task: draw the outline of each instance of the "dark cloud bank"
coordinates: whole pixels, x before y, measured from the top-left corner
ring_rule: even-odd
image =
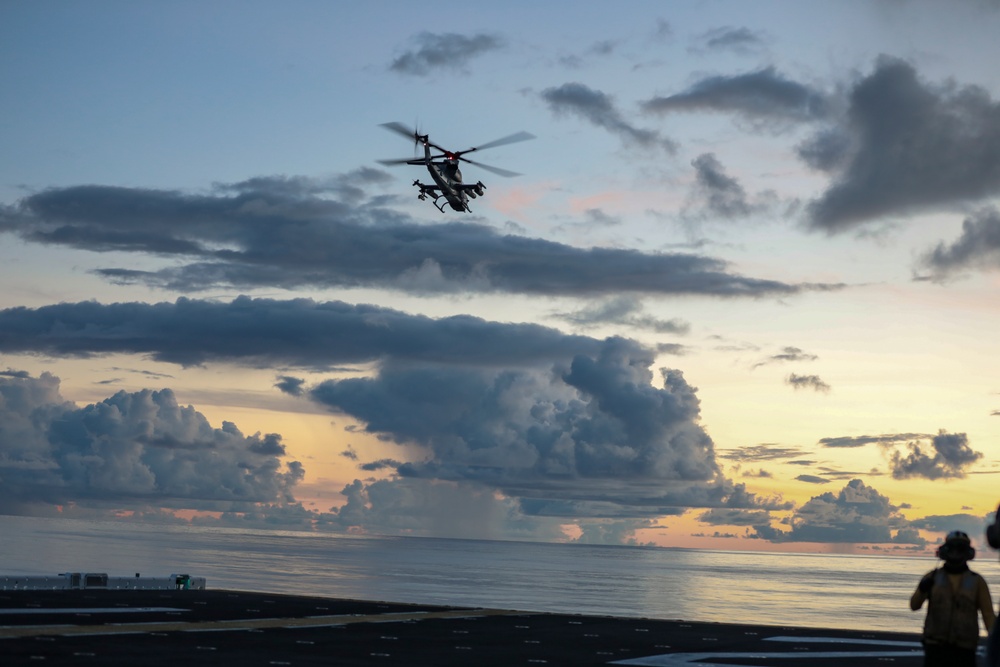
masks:
[[[139,353],[174,363],[247,363],[315,369],[361,362],[371,365],[369,376],[327,380],[311,386],[288,373],[277,377],[277,388],[359,420],[367,431],[424,453],[412,460],[366,460],[352,450],[360,470],[391,475],[385,479],[359,479],[344,488],[345,506],[327,511],[307,511],[294,501],[294,487],[305,472],[297,461],[281,465],[284,449],[280,434],[245,436],[231,423],[214,430],[193,407],[180,408],[170,391],[121,393],[80,409],[58,396],[58,379],[9,371],[0,376],[5,414],[0,435],[0,471],[5,511],[28,511],[28,505],[76,504],[109,507],[136,506],[214,509],[229,523],[256,522],[344,530],[359,526],[371,531],[502,538],[557,539],[563,523],[578,522],[587,541],[626,539],[657,517],[703,507],[703,522],[749,526],[755,537],[780,541],[844,541],[918,543],[896,510],[856,479],[838,496],[824,495],[795,511],[790,530],[773,529],[768,512],[793,508],[781,499],[756,496],[722,474],[710,436],[701,425],[698,395],[677,370],[661,369],[656,382],[653,351],[626,339],[568,336],[540,326],[491,323],[471,318],[424,318],[369,306],[242,298],[228,304],[184,299],[172,304],[77,304],[0,310],[0,351],[65,356]],[[963,457],[963,441],[944,438],[938,451]],[[233,342],[233,320],[244,330],[239,343]],[[477,340],[475,349],[448,340]],[[870,516],[857,528],[859,513]]]
[[[982,458],[985,454],[973,450],[966,433],[950,433],[942,429],[936,434],[906,433],[823,438],[818,442],[821,446],[835,448],[854,448],[874,444],[882,448],[889,462],[891,475],[896,479],[921,478],[933,480],[940,479],[959,479],[965,477],[970,467]]]
[[[673,95],[653,97],[641,103],[643,112],[654,115],[694,112],[725,112],[754,132],[784,133],[799,127],[816,128],[797,148],[799,158],[812,168],[830,176],[829,187],[805,207],[807,226],[833,235],[922,213],[960,210],[1000,195],[1000,105],[983,87],[950,81],[936,82],[926,81],[911,63],[881,55],[869,74],[860,76],[841,91],[827,92],[814,85],[790,80],[771,67],[744,74],[708,76]],[[930,272],[922,277],[941,280],[968,269],[997,269],[1000,264],[1000,226],[995,208],[987,207],[966,217],[960,238],[926,251],[920,266]],[[745,193],[734,179],[722,178],[719,165],[703,155],[696,164],[701,185],[715,185],[709,191],[718,201],[706,209],[722,217],[747,214]]]
[[[15,205],[0,208],[0,230],[15,233],[27,241],[99,252],[131,252],[176,259],[182,264],[152,272],[110,266],[97,272],[109,280],[193,292],[224,286],[240,288],[373,287],[418,293],[487,292],[580,296],[632,294],[666,295],[687,294],[727,297],[785,296],[809,289],[835,289],[837,285],[799,285],[735,275],[723,260],[698,255],[601,248],[582,249],[544,240],[500,234],[487,225],[463,222],[420,224],[379,206],[376,199],[358,204],[365,186],[385,175],[377,170],[362,170],[337,179],[261,178],[217,188],[213,193],[198,195],[172,191],[100,186],[54,188],[27,197]]]
[[[0,311],[0,351],[65,356],[91,356],[116,352],[144,354],[159,360],[188,365],[224,362],[317,369],[356,363],[374,364],[374,373],[366,378],[331,379],[307,389],[301,380],[288,374],[278,377],[280,390],[304,396],[363,422],[368,431],[400,443],[419,444],[426,452],[425,460],[379,466],[394,468],[400,482],[412,485],[421,480],[501,490],[516,501],[523,516],[630,518],[678,513],[691,506],[766,507],[774,504],[754,497],[721,475],[710,437],[700,424],[699,400],[678,370],[661,370],[662,389],[653,385],[654,352],[630,340],[570,336],[540,326],[491,323],[468,317],[432,319],[369,306],[243,298],[227,304],[181,299],[172,304],[63,304],[35,309],[17,308]]]

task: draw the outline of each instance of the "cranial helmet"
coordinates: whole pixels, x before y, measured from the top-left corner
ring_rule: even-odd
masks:
[[[956,530],[949,533],[942,545],[938,547],[936,554],[939,559],[950,561],[968,561],[975,559],[975,550],[971,545],[971,541],[968,535],[961,531]]]
[[[1000,549],[1000,507],[998,507],[993,523],[987,526],[986,531],[986,536],[988,544],[995,549]]]

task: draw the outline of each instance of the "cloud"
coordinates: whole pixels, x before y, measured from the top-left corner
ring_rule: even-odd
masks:
[[[407,478],[368,482],[355,480],[342,489],[346,502],[341,506],[321,515],[318,520],[318,528],[342,531],[359,528],[375,534],[402,534],[470,539],[511,539],[553,541],[565,539],[558,520],[542,517],[529,517],[521,513],[514,500],[497,497],[490,489],[476,485]]]
[[[156,360],[190,367],[208,362],[230,362],[262,367],[287,365],[322,370],[336,365],[374,362],[384,359],[413,362],[457,363],[479,365],[523,365],[567,357],[575,353],[597,351],[601,342],[589,337],[568,335],[536,324],[500,324],[465,315],[436,319],[374,306],[295,299],[286,301],[240,297],[227,304],[182,298],[173,303],[120,303],[104,305],[93,302],[66,303],[36,308],[13,308],[0,310],[0,351],[42,354],[59,357],[85,357],[117,353],[145,354]]]
[[[839,127],[822,135],[842,146],[833,153],[841,152],[845,136],[851,146],[845,158],[829,160],[829,166],[838,165],[832,185],[808,207],[811,228],[833,234],[890,217],[970,203],[1000,193],[1000,106],[980,87],[947,82],[936,86],[922,81],[913,65],[884,55],[876,61],[874,71],[856,83],[849,94],[849,108]],[[816,163],[815,154],[806,161]]]
[[[801,388],[810,388],[817,392],[828,393],[832,388],[817,375],[798,375],[793,373],[786,377],[786,383],[790,385],[797,390]]]
[[[259,511],[258,504],[294,505],[293,489],[305,473],[299,462],[280,463],[286,452],[279,434],[246,436],[231,422],[223,422],[221,428],[212,428],[205,417],[191,406],[181,407],[169,389],[158,391],[120,392],[102,401],[79,408],[61,397],[58,378],[46,373],[37,378],[0,378],[0,507],[4,513],[31,513],[34,505],[72,504],[110,508],[145,504],[189,509]]]
[[[437,70],[450,70],[463,71],[470,60],[483,54],[501,49],[505,46],[505,41],[500,36],[483,33],[468,36],[452,33],[437,34],[428,32],[422,32],[413,38],[417,48],[406,51],[392,61],[388,69],[401,74],[415,76],[426,76]]]
[[[98,186],[55,188],[34,194],[0,211],[0,229],[15,233],[26,241],[100,252],[130,252],[172,259],[169,267],[154,271],[107,267],[96,272],[109,280],[189,292],[222,287],[238,288],[371,287],[423,294],[457,292],[498,292],[540,295],[669,294],[699,294],[721,296],[789,295],[808,289],[837,289],[840,285],[797,285],[730,274],[726,261],[692,254],[645,253],[611,248],[581,249],[545,240],[500,234],[487,225],[461,222],[430,224],[416,222],[369,203],[359,205],[318,193],[336,196],[343,179],[326,182],[287,178],[260,178],[229,186],[217,186],[212,194],[197,195],[165,190]]]
[[[372,472],[384,470],[396,470],[402,463],[394,459],[385,458],[375,461],[367,462],[359,465],[359,468],[364,471]]]
[[[583,51],[582,54],[572,54],[559,57],[559,63],[566,67],[576,69],[582,67],[589,58],[607,58],[616,52],[622,44],[620,40],[607,39],[598,41],[594,43]]]
[[[723,219],[731,220],[749,217],[766,209],[774,199],[773,193],[763,193],[753,200],[738,181],[727,174],[721,162],[711,152],[701,155],[691,162],[697,172],[692,198],[699,210],[692,212],[684,211],[684,217]]]
[[[810,167],[819,171],[834,172],[845,165],[850,156],[851,138],[845,130],[838,128],[829,128],[820,131],[799,144],[796,149],[798,156]]]
[[[798,475],[795,479],[806,483],[815,484],[826,484],[831,482],[827,478],[807,474]]]
[[[916,528],[940,534],[940,542],[943,542],[947,533],[956,530],[962,531],[973,537],[973,542],[978,535],[982,546],[986,541],[982,538],[986,525],[993,520],[989,515],[979,516],[964,513],[962,514],[940,515],[930,515],[911,521],[911,525]]]
[[[725,454],[720,454],[720,458],[737,461],[743,463],[797,458],[803,454],[802,449],[797,447],[787,447],[771,444],[759,444],[761,445],[748,446],[732,450],[726,450]]]
[[[290,376],[279,376],[278,381],[274,386],[283,392],[293,396],[301,396],[304,391],[303,387],[305,382],[303,379]]]
[[[754,526],[770,522],[770,514],[763,510],[745,510],[722,508],[714,508],[701,513],[696,517],[699,522],[714,525]]]
[[[373,363],[372,376],[324,381],[305,392],[313,400],[365,423],[365,430],[400,443],[420,445],[429,453],[425,461],[375,462],[379,470],[392,469],[402,479],[425,479],[494,489],[518,501],[524,515],[614,518],[650,518],[691,506],[710,507],[736,502],[754,508],[764,503],[720,475],[711,440],[699,423],[699,400],[679,371],[661,369],[662,388],[653,386],[653,351],[621,337],[602,340],[564,334],[541,326],[492,323],[469,317],[431,319],[382,308],[303,300],[280,301],[242,297],[229,304],[181,299],[172,304],[60,304],[37,309],[17,308],[0,311],[0,350],[63,356],[82,356],[113,353],[145,354],[157,360],[188,365],[225,361],[261,367],[298,366],[316,369],[347,363]],[[265,437],[246,445],[259,455],[282,455],[280,439]],[[283,391],[301,392],[303,381],[284,374],[277,384]]]
[[[10,308],[0,311],[0,351],[45,354],[58,357],[84,357],[118,353],[145,354],[158,361],[190,366],[211,362],[236,362],[261,368],[284,365],[323,370],[333,365],[374,362],[385,359],[412,362],[498,366],[529,365],[600,349],[600,341],[584,336],[573,336],[535,324],[502,324],[464,315],[436,319],[376,306],[294,299],[286,301],[240,297],[227,304],[182,298],[173,303],[120,303],[104,305],[93,302],[66,303],[36,308]]]
[[[648,519],[621,519],[619,520],[604,520],[597,522],[584,521],[579,523],[581,534],[572,541],[580,544],[613,545],[625,545],[636,546],[640,545],[635,536],[637,530],[654,527],[655,521]]]
[[[674,32],[670,22],[662,18],[657,18],[656,21],[655,28],[652,33],[651,40],[655,42],[665,42],[672,39]]]
[[[311,399],[366,423],[366,431],[391,437],[395,442],[421,445],[427,459],[398,466],[402,478],[481,484],[518,500],[525,515],[542,516],[632,518],[660,516],[688,506],[721,506],[734,501],[750,507],[762,502],[721,476],[710,437],[699,424],[699,400],[679,371],[661,369],[663,388],[652,386],[651,352],[623,339],[608,339],[595,354],[574,356],[568,364],[520,370],[495,370],[429,366],[383,366],[375,377],[328,380],[311,389]]]
[[[927,544],[915,532],[907,519],[899,513],[899,508],[891,504],[888,498],[859,479],[853,479],[837,494],[829,492],[813,497],[794,512],[790,520],[791,530],[776,529],[768,525],[754,526],[755,534],[762,539],[775,542],[862,543],[892,543]]]
[[[691,49],[695,51],[730,51],[742,55],[751,55],[761,50],[765,45],[765,39],[760,33],[744,28],[723,27],[708,31],[699,37],[697,46]]]
[[[931,439],[933,454],[925,450],[920,443],[912,442],[908,444],[909,454],[905,455],[898,451],[892,453],[890,463],[893,477],[897,479],[906,479],[916,477],[921,477],[932,480],[937,479],[963,478],[967,468],[984,456],[981,452],[972,451],[966,433],[948,433],[942,430]]]
[[[575,115],[616,135],[629,145],[644,148],[659,148],[671,153],[676,151],[676,143],[669,139],[660,136],[656,131],[638,128],[624,120],[621,113],[615,106],[613,99],[605,93],[592,89],[581,83],[571,82],[558,87],[551,87],[541,92],[541,97],[548,105],[551,111],[557,115]]]
[[[842,436],[821,438],[817,443],[823,447],[840,448],[852,448],[861,447],[870,444],[877,444],[883,446],[891,446],[917,439],[928,439],[934,436],[928,434],[908,433],[886,434],[874,436],[865,435],[861,436]]]
[[[711,111],[734,114],[755,128],[777,130],[787,129],[791,123],[812,122],[825,118],[830,112],[830,100],[819,91],[781,76],[772,67],[743,75],[706,77],[689,87],[686,91],[665,97],[653,97],[640,104],[645,113],[665,115],[670,113]]]
[[[970,269],[995,270],[1000,269],[1000,211],[991,206],[982,209],[972,214],[963,221],[961,236],[949,245],[942,242],[925,254],[922,259],[922,265],[930,269],[932,279],[941,280]]]
[[[577,311],[565,313],[556,313],[554,316],[572,324],[583,327],[590,327],[608,324],[617,324],[636,329],[645,329],[660,333],[684,335],[690,331],[690,324],[677,318],[666,320],[643,314],[643,305],[638,298],[631,296],[617,296],[585,307]]]
[[[755,369],[762,366],[774,363],[791,362],[800,362],[813,361],[819,358],[817,355],[805,352],[800,348],[792,346],[785,346],[779,354],[772,355],[761,361],[754,364],[753,368]]]

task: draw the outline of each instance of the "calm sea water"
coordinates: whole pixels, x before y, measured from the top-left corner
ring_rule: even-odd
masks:
[[[0,516],[0,573],[53,575],[64,571],[95,571],[123,577],[139,572],[148,577],[184,573],[207,577],[208,587],[374,600],[504,608],[524,610],[723,622],[920,632],[924,612],[910,612],[907,601],[921,575],[935,565],[928,559],[899,557],[758,553],[395,537],[362,537],[291,532],[148,525]],[[1000,591],[1000,564],[985,560],[976,568],[990,583],[994,598]]]

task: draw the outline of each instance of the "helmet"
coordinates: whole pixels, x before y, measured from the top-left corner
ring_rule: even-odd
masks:
[[[986,535],[987,541],[992,548],[996,549],[1000,549],[1000,507],[998,507],[993,523],[987,526],[986,531]]]
[[[955,531],[949,532],[943,544],[939,546],[936,552],[937,557],[943,560],[958,561],[967,561],[975,559],[975,550],[971,545],[971,541],[968,535],[961,531]]]

